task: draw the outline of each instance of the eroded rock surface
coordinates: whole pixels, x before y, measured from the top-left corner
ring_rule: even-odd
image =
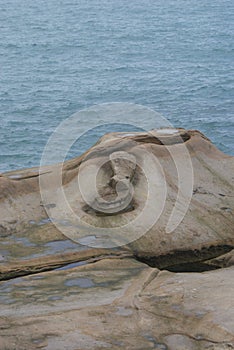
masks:
[[[142,133],[115,133],[106,135],[94,146],[81,157],[66,162],[62,165],[45,166],[40,172],[37,168],[1,174],[0,183],[0,349],[9,350],[45,349],[49,350],[118,349],[154,349],[169,350],[198,349],[221,350],[234,349],[233,261],[234,231],[233,205],[234,201],[233,185],[234,159],[218,151],[206,137],[197,131],[188,131],[181,129],[165,129]]]
[[[113,349],[165,349],[170,350],[193,349],[234,349],[234,310],[233,306],[234,268],[202,273],[188,273],[176,274],[166,271],[161,271],[130,259],[121,259],[107,259],[94,263],[76,267],[71,269],[55,271],[11,280],[0,283],[1,292],[0,303],[0,338],[3,349],[13,349],[17,350],[42,348],[54,350]]]
[[[95,248],[109,248],[121,246],[127,246],[136,257],[154,266],[162,268],[211,259],[231,251],[234,245],[233,187],[234,157],[223,155],[208,139],[198,131],[186,131],[182,129],[166,129],[164,130],[154,130],[149,133],[115,133],[106,135],[93,147],[81,157],[68,161],[61,168],[57,165],[45,167],[40,171],[40,186],[45,190],[40,192],[38,169],[27,170],[3,174],[0,179],[1,196],[0,203],[0,238],[14,245],[18,238],[28,240],[28,248],[35,236],[34,232],[39,232],[43,225],[43,232],[46,232],[46,243],[53,245],[54,240],[65,240],[64,235],[75,242]],[[169,222],[176,223],[174,230],[168,230]],[[59,189],[59,178],[61,169],[62,192]],[[54,218],[55,226],[49,221]]]

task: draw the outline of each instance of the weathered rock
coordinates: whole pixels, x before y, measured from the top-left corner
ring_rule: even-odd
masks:
[[[189,349],[196,350],[200,349],[225,350],[234,349],[234,310],[233,305],[234,269],[230,268],[202,273],[188,273],[176,274],[166,271],[161,271],[130,259],[121,260],[117,259],[105,259],[101,261],[69,269],[43,273],[37,275],[14,279],[10,281],[0,282],[0,341],[3,349],[13,349],[17,350],[42,348],[47,350],[122,349],[146,350],[155,349],[176,350]]]
[[[0,283],[0,350],[32,350],[40,348],[49,350],[120,349],[148,350],[152,349],[171,350],[192,349],[225,350],[234,349],[234,335],[233,292],[234,288],[233,249],[234,236],[233,201],[233,181],[234,159],[218,151],[205,136],[197,131],[166,129],[143,133],[116,133],[105,135],[98,143],[82,156],[59,165],[47,166],[42,169],[30,169],[0,175]],[[154,266],[176,272],[161,271]]]
[[[211,259],[205,262],[207,265],[212,266],[216,268],[222,268],[229,267],[234,265],[234,250],[231,251],[223,255],[217,257],[213,259]]]
[[[40,176],[42,187],[47,190],[42,202],[40,191],[38,169],[27,170],[3,174],[0,179],[1,196],[0,203],[0,236],[4,241],[6,236],[10,246],[14,246],[17,239],[27,239],[30,243],[39,227],[43,223],[45,236],[44,243],[53,245],[54,240],[64,241],[64,235],[80,244],[73,247],[75,251],[82,243],[92,247],[111,248],[115,246],[127,245],[134,255],[138,258],[160,268],[168,268],[179,265],[196,263],[216,257],[231,250],[234,246],[233,181],[234,159],[218,151],[206,137],[197,131],[173,130],[155,130],[149,133],[115,133],[106,135],[93,147],[81,157],[68,161],[63,165],[62,182],[65,195],[60,197],[58,176],[60,169],[59,165],[49,166],[42,169]],[[187,212],[184,202],[188,202],[192,184],[191,179],[186,179],[186,167],[192,164],[194,180],[193,194]],[[180,212],[186,212],[181,222],[171,231],[166,230],[174,211],[174,222],[180,221]],[[55,218],[57,229],[48,221],[48,213]],[[83,191],[77,186],[77,175],[84,182]],[[181,197],[178,201],[178,176],[182,186],[179,190]],[[97,192],[93,191],[92,183],[97,181]],[[27,249],[39,254],[37,246]],[[118,165],[114,166],[114,161],[119,159]],[[69,212],[65,203],[69,203]],[[48,254],[45,248],[43,255]],[[103,234],[103,228],[108,230]],[[14,260],[17,255],[13,252]],[[96,170],[97,177],[93,177]],[[21,256],[25,259],[30,257]],[[119,158],[114,156],[120,154]]]

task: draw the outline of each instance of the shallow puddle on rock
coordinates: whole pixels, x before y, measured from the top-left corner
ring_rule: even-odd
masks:
[[[86,265],[89,263],[85,261],[79,261],[81,262],[72,263],[59,268],[55,269],[55,271],[64,270],[66,270],[80,266]]]
[[[7,256],[9,256],[9,251],[5,249],[4,250],[0,249],[0,262],[3,262],[7,260]]]
[[[19,243],[19,242],[15,244],[13,242],[9,245],[9,249],[8,251],[5,255],[5,259],[6,261],[10,261],[13,257],[13,261],[15,259],[23,260],[27,260],[34,257],[38,257],[46,255],[45,252],[45,247],[41,246],[31,245],[24,245]]]
[[[152,342],[154,347],[153,348],[153,349],[162,350],[168,350],[168,348],[166,344],[161,343],[157,342],[157,340],[152,336],[148,334],[143,334],[143,337],[149,341]]]
[[[47,242],[47,243],[39,245],[35,245],[34,251],[30,254],[29,250],[25,250],[25,256],[22,257],[22,260],[26,259],[30,259],[42,257],[43,256],[57,254],[67,252],[65,253],[72,252],[81,251],[86,249],[85,247],[77,243],[70,240],[57,240],[55,241]]]
[[[64,298],[62,296],[58,296],[55,295],[48,297],[48,301],[54,301],[61,300]]]
[[[95,243],[96,239],[96,236],[94,235],[89,235],[91,236],[87,236],[80,238],[79,239],[79,243],[83,245],[93,245],[91,244]]]
[[[36,247],[36,244],[35,244],[31,242],[30,241],[27,237],[19,237],[15,236],[13,239],[13,240],[15,243],[19,243],[26,247]],[[11,241],[11,243],[9,242],[11,245],[12,243]]]
[[[2,261],[9,262],[12,258],[13,260],[18,259],[22,260],[30,258],[30,256],[37,254],[44,255],[45,248],[41,245],[38,245],[30,240],[30,238],[24,235],[21,235],[23,236],[16,234],[18,235],[11,235],[8,239],[7,241],[2,241],[4,240],[0,239],[0,256]]]
[[[49,223],[51,223],[51,219],[50,218],[46,218],[39,221],[31,220],[28,222],[30,225],[35,225],[40,226],[45,225]]]
[[[64,283],[66,286],[71,287],[77,286],[81,288],[90,288],[95,286],[95,284],[92,279],[88,278],[78,278],[74,279],[66,280]]]
[[[129,308],[122,307],[118,307],[116,312],[114,313],[121,316],[129,316],[133,314],[133,311]]]
[[[77,243],[70,240],[62,240],[60,241],[55,241],[49,242],[44,245],[47,254],[53,254],[66,251],[67,252],[71,250],[80,251],[80,250],[84,250],[85,248]]]
[[[17,284],[22,283],[24,281],[22,277],[19,277],[15,278],[5,281],[0,282],[0,287],[1,291],[3,287],[4,288],[7,286],[13,286]]]
[[[23,282],[23,280],[20,276],[19,278],[15,278],[11,280],[5,281],[0,282],[0,303],[3,304],[10,304],[15,303],[15,299],[11,297],[11,294],[13,290],[17,288],[17,284],[19,284]]]
[[[92,264],[90,262],[87,267],[77,267],[71,270],[47,272],[40,273],[36,275],[31,275],[7,281],[0,282],[0,316],[15,316],[17,308],[17,318],[21,315],[40,315],[57,310],[73,310],[74,307],[83,308],[87,305],[95,307],[98,302],[104,305],[121,296],[129,285],[132,278],[140,273],[146,267],[130,259],[126,261],[119,260],[116,267],[116,260],[110,260],[105,265],[105,261],[99,261]],[[114,310],[118,312],[123,316],[129,314],[129,309],[119,308]]]

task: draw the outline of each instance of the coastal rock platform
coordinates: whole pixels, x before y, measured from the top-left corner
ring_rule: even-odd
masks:
[[[49,350],[118,349],[156,349],[167,350],[200,349],[219,350],[234,349],[234,216],[234,158],[222,153],[200,131],[179,129],[160,129],[142,133],[113,133],[105,135],[93,147],[80,157],[58,164],[0,174],[0,349],[9,350],[45,349]],[[93,174],[95,174],[96,192],[93,187]]]

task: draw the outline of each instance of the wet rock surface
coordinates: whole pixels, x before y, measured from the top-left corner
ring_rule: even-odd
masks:
[[[166,129],[143,133],[115,133],[106,135],[93,147],[81,157],[65,162],[61,169],[58,165],[44,167],[40,172],[37,168],[1,174],[0,183],[0,348],[9,350],[44,349],[160,349],[176,350],[189,349],[234,349],[234,311],[233,299],[234,287],[233,250],[234,246],[233,189],[234,160],[216,149],[206,137],[197,131],[188,131],[181,129]],[[59,196],[57,177],[60,171],[64,193],[72,211],[77,217],[72,218],[67,214],[65,205]],[[193,186],[189,189],[192,181],[185,176],[191,174],[188,164],[192,164],[193,176]],[[96,173],[97,191],[91,186],[93,173]],[[40,184],[47,186],[46,196],[41,195]],[[84,186],[79,189],[76,182],[79,177]],[[167,229],[171,219],[172,229]],[[191,200],[185,209],[191,193]],[[148,185],[153,195],[149,195]],[[184,184],[180,189],[178,183]]]
[[[0,315],[1,343],[4,349],[35,349],[39,348],[64,350],[64,348],[73,349],[179,349],[232,349],[234,345],[234,323],[233,292],[234,270],[230,268],[204,273],[173,273],[166,271],[161,271],[131,259],[104,259],[98,262],[63,270],[43,273],[37,275],[24,277],[1,282]]]

